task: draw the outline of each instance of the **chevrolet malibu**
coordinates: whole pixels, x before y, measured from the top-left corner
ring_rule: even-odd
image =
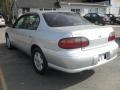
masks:
[[[101,26],[97,26],[92,24],[82,17],[75,13],[71,12],[60,12],[54,11],[48,12],[42,11],[44,12],[32,13],[27,13],[18,18],[13,26],[7,29],[5,34],[6,40],[6,45],[9,50],[13,47],[15,47],[23,51],[32,57],[33,65],[36,71],[40,73],[40,74],[44,74],[48,69],[48,67],[49,67],[69,73],[75,73],[80,72],[86,70],[92,69],[96,67],[104,64],[115,59],[117,56],[118,46],[115,41],[115,35],[114,31],[111,27]]]

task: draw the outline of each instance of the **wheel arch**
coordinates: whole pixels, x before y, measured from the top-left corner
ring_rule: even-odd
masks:
[[[34,43],[31,47],[31,51],[30,49],[31,53],[32,56],[32,54],[34,49],[37,48],[38,48],[42,51],[40,47],[41,46],[39,46],[35,44]]]
[[[45,74],[47,72],[48,68],[48,63],[39,45],[33,44],[31,47],[31,54],[33,62],[33,65],[36,71],[41,74]],[[36,66],[34,60],[34,50],[37,50],[40,52],[42,59],[43,57],[43,63],[44,61],[43,65],[44,64],[43,68],[40,72],[39,70]],[[37,48],[38,49],[36,49],[36,48]]]

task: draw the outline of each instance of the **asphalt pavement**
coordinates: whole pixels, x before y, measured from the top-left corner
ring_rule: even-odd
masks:
[[[5,43],[4,32],[6,28],[0,28],[0,90],[119,90],[120,88],[120,50],[118,53],[118,57],[113,61],[112,61],[93,70],[85,71],[80,73],[72,74],[65,73],[57,70],[51,69],[49,71],[46,76],[42,76],[35,72],[33,68],[31,59],[25,54],[17,49],[9,50],[6,48]],[[119,32],[119,28],[117,25],[117,29],[115,28],[117,30],[117,34],[120,34]],[[117,42],[119,43],[119,38]]]

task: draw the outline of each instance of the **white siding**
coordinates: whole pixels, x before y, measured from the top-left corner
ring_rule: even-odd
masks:
[[[106,8],[108,13],[108,11],[107,6],[101,6],[97,5],[99,6],[95,5],[90,5],[82,4],[84,5],[80,4],[61,4],[61,8],[56,9],[56,10],[69,11],[73,10],[73,9],[81,14],[82,16],[88,13],[94,13],[105,14],[106,12]],[[33,12],[38,12],[41,10],[38,8],[30,8],[30,11]],[[18,9],[18,16],[21,16],[23,13],[22,9]],[[118,12],[118,11],[113,10],[113,11]]]
[[[61,8],[57,10],[60,10],[71,11],[71,9],[80,9],[80,12],[82,16],[88,13],[96,13],[105,14],[106,12],[106,7],[98,6],[94,6],[90,5],[92,6],[84,5],[61,5]]]
[[[38,8],[31,8],[30,11],[33,12],[39,12],[41,10]]]
[[[19,18],[22,14],[22,9],[18,9],[18,16]]]

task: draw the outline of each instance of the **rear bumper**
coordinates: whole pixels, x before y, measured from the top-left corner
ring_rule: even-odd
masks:
[[[80,72],[86,70],[92,69],[96,67],[104,64],[115,59],[117,57],[118,47],[118,46],[114,41],[113,44],[107,45],[103,47],[98,48],[84,51],[78,50],[74,51],[60,52],[55,51],[47,50],[44,51],[46,58],[48,62],[48,65],[53,68],[66,72],[71,73],[75,73]],[[108,59],[104,59],[101,61],[99,61],[99,57],[102,53],[103,54],[107,52],[111,53],[110,54],[110,58]]]
[[[86,70],[90,70],[95,68],[108,62],[114,60],[117,56],[118,55],[114,56],[114,57],[107,61],[107,60],[100,63],[94,65],[88,66],[81,68],[72,69],[60,67],[56,66],[57,65],[49,64],[50,68],[51,67],[58,70],[69,73],[76,73]]]

